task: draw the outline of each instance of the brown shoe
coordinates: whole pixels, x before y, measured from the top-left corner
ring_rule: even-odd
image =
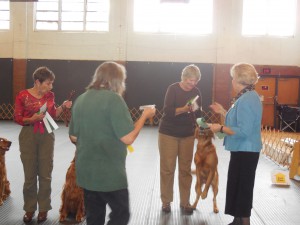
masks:
[[[26,212],[23,217],[23,221],[26,223],[30,223],[31,222],[33,217],[34,217],[34,212]]]
[[[183,214],[189,215],[193,214],[194,209],[192,207],[190,204],[188,204],[184,206],[182,205],[180,205],[181,210]]]
[[[43,222],[43,221],[47,220],[47,211],[45,212],[39,212],[37,222]]]
[[[162,207],[162,211],[165,213],[170,213],[171,212],[171,208],[170,203],[163,203]]]

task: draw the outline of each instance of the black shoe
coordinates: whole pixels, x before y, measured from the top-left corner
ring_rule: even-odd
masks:
[[[163,203],[162,207],[162,211],[165,213],[170,213],[171,212],[171,208],[170,203]]]
[[[229,224],[227,225],[242,225],[242,223],[241,218],[237,217],[235,217],[233,221]]]
[[[250,225],[250,217],[242,217],[241,219],[241,223],[239,224],[244,225]]]

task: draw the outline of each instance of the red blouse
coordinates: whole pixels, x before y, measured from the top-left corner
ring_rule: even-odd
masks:
[[[14,118],[15,122],[23,126],[25,125],[23,121],[23,118],[29,118],[33,116],[33,114],[37,113],[44,104],[47,103],[47,111],[51,116],[51,117],[55,118],[56,116],[55,98],[54,93],[50,91],[50,92],[46,93],[43,97],[39,99],[30,94],[28,90],[27,89],[22,91],[16,96],[15,105]],[[40,121],[36,121],[34,125],[36,125],[36,123],[40,123]]]

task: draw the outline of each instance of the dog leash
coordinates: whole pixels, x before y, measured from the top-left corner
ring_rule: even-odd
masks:
[[[64,118],[63,118],[66,126],[67,128],[71,117],[71,113],[70,109],[67,108],[63,108],[63,112]],[[75,93],[75,90],[72,90],[69,94],[68,101],[71,101]]]

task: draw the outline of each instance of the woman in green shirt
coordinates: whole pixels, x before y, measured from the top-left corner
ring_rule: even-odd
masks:
[[[105,224],[106,206],[108,204],[112,210],[109,224],[123,225],[128,224],[130,214],[129,207],[128,186],[125,165],[127,150],[127,145],[131,145],[138,135],[146,120],[154,116],[156,110],[151,108],[146,108],[139,119],[134,125],[127,106],[122,96],[125,89],[126,72],[124,66],[113,62],[103,62],[96,70],[92,80],[88,87],[86,92],[79,96],[76,100],[72,109],[72,116],[70,124],[69,133],[71,141],[75,143],[77,148],[76,157],[76,170],[77,184],[84,189],[84,197],[86,213],[87,225],[101,224]]]

